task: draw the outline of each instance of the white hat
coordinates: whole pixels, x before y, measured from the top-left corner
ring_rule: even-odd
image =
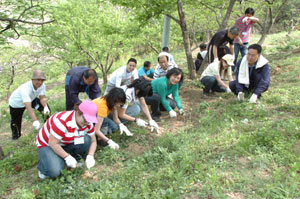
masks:
[[[234,64],[234,56],[230,54],[227,54],[223,56],[222,59],[226,61],[228,65],[233,66]]]

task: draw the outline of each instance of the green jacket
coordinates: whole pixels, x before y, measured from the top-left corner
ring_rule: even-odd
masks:
[[[153,93],[156,93],[160,95],[161,99],[161,103],[162,103],[164,107],[168,112],[172,110],[172,109],[166,99],[166,97],[170,94],[172,94],[174,100],[179,110],[180,109],[182,108],[181,102],[179,96],[179,88],[178,83],[174,85],[168,86],[168,79],[165,75],[164,77],[162,77],[155,79],[151,82],[152,86]]]

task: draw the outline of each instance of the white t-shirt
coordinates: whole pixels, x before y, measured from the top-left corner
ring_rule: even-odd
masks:
[[[43,95],[45,95],[46,89],[45,90],[45,86],[43,83],[36,91],[34,88],[32,82],[32,80],[31,80],[27,82],[18,87],[12,94],[9,99],[9,105],[14,108],[24,108],[25,106],[24,102],[30,102],[30,103],[37,97]]]
[[[207,50],[200,52],[201,57],[204,59],[205,59],[207,52]]]
[[[127,107],[135,103],[137,103],[140,101],[138,100],[140,99],[136,98],[135,93],[135,88],[129,88],[125,85],[120,87],[124,90],[126,96],[126,100],[125,104],[121,107],[124,109],[125,109],[129,108]]]
[[[220,72],[220,65],[219,63],[221,62],[217,61],[215,62],[214,62],[208,65],[208,66],[204,71],[202,74],[200,79],[201,79],[205,76],[211,76],[220,75],[219,70]],[[228,67],[227,71],[228,79],[232,74],[232,72],[231,67]]]
[[[131,83],[131,77],[133,77],[133,79],[138,79],[138,73],[137,69],[134,69],[132,72],[128,73],[126,69],[127,66],[125,65],[115,70],[112,74],[109,80],[109,84],[116,86],[114,87],[119,87],[123,85],[127,85]]]

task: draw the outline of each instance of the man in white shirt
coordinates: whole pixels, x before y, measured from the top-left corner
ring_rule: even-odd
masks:
[[[41,112],[45,117],[46,115],[45,121],[50,115],[50,110],[48,107],[45,94],[45,87],[44,82],[46,78],[42,70],[35,70],[32,75],[32,79],[18,87],[12,94],[9,99],[9,103],[11,119],[10,126],[11,124],[12,138],[14,140],[18,139],[21,135],[22,116],[26,108],[29,115],[33,122],[33,126],[37,131],[40,127],[40,123],[37,118],[33,110],[33,108]]]
[[[137,61],[133,58],[130,58],[127,63],[127,65],[121,67],[115,70],[112,74],[108,82],[107,87],[105,91],[104,95],[108,94],[108,93],[112,88],[116,87],[120,87],[124,85],[129,85],[134,79],[138,79],[138,72],[136,68]]]
[[[163,52],[159,53],[159,57],[162,55],[167,55],[168,57],[169,65],[173,65],[171,66],[178,68],[178,65],[176,64],[173,56],[170,52],[168,47],[164,47],[163,46],[162,51]]]

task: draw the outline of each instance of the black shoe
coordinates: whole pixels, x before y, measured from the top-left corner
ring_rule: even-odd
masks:
[[[160,122],[161,121],[159,117],[152,117],[152,119],[156,122]]]

